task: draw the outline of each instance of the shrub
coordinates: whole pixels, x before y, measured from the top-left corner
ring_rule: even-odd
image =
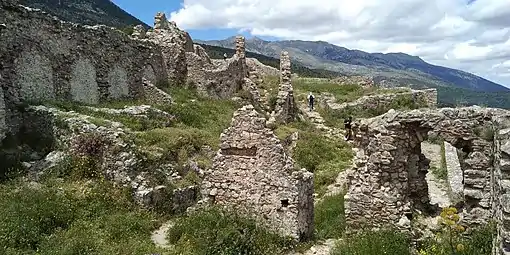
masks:
[[[322,201],[317,204],[314,209],[314,220],[316,231],[316,238],[320,239],[339,238],[341,237],[345,229],[345,223],[344,200],[344,194],[340,193],[332,196],[328,196],[324,197]]]
[[[453,254],[478,255],[490,255],[492,250],[492,243],[495,231],[495,225],[492,223],[473,230],[470,235],[463,235],[465,230],[463,226],[460,225],[460,219],[456,208],[451,207],[449,208],[444,208],[441,213],[439,221],[441,228],[434,238],[428,240],[422,244],[419,250],[419,255],[449,255]]]
[[[78,182],[62,182],[52,179],[43,184],[33,187],[26,183],[12,182],[0,186],[1,195],[0,200],[0,254],[138,254],[150,254],[158,251],[151,242],[150,237],[151,232],[155,227],[154,215],[138,208],[133,204],[131,195],[127,190],[114,187],[108,182],[90,182],[86,184]]]
[[[333,255],[378,255],[382,254],[391,255],[410,255],[410,240],[406,235],[395,230],[383,230],[379,231],[364,231],[337,243],[330,254]]]
[[[219,254],[226,255],[251,254],[255,255],[278,254],[293,247],[294,243],[291,239],[278,236],[264,227],[257,225],[256,221],[239,215],[235,213],[216,208],[210,208],[205,210],[195,212],[188,216],[178,219],[174,226],[168,232],[168,239],[170,243],[175,245],[178,253],[182,254],[193,250],[193,254],[206,254],[210,255]]]

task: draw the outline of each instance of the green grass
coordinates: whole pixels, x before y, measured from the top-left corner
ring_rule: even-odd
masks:
[[[176,221],[174,226],[169,230],[167,238],[171,244],[175,245],[175,249],[178,254],[223,255],[254,254],[252,255],[281,254],[285,251],[294,247],[295,242],[288,238],[285,238],[273,233],[261,225],[256,224],[255,220],[241,216],[233,212],[228,212],[224,210],[213,207],[202,211],[195,212],[188,216],[180,218]]]
[[[410,255],[410,241],[404,234],[391,230],[382,230],[380,231],[364,231],[340,241],[334,247],[330,254],[333,255],[379,255],[383,254],[388,255]]]
[[[345,223],[344,200],[344,195],[345,194],[341,193],[336,195],[324,197],[322,201],[317,204],[314,209],[314,221],[316,230],[315,234],[315,238],[319,239],[340,238],[343,234],[345,230]]]
[[[351,165],[352,159],[354,155],[350,146],[347,142],[339,139],[330,139],[315,131],[304,131],[299,133],[299,139],[296,147],[294,150],[293,157],[300,168],[305,168],[309,171],[314,173],[314,182],[315,192],[322,196],[325,193],[326,187],[334,182],[339,173]]]
[[[109,182],[61,182],[52,180],[44,183],[39,186],[33,186],[24,182],[11,181],[0,185],[1,196],[0,197],[0,254],[7,254],[143,254],[149,254],[159,252],[150,239],[151,232],[156,226],[156,216],[152,213],[137,208],[131,201],[131,194],[125,190],[113,187]]]

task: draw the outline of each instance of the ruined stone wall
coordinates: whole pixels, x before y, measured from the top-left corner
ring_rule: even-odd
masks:
[[[492,255],[503,255],[510,254],[510,114],[506,114],[505,116],[499,116],[495,118],[496,125],[495,144],[495,167],[493,175],[493,188],[494,198],[493,203],[494,215],[497,225],[497,234],[494,243]]]
[[[0,75],[2,79],[2,86],[6,108],[7,122],[10,126],[11,131],[15,132],[20,124],[20,115],[17,111],[17,106],[23,101],[35,101],[53,99],[75,100],[80,102],[93,104],[105,100],[126,97],[139,97],[142,93],[142,78],[146,68],[151,69],[155,79],[160,80],[168,80],[161,51],[158,46],[152,43],[133,40],[120,31],[104,26],[84,26],[61,21],[41,11],[35,10],[14,4],[9,1],[0,1],[0,22],[5,24],[6,28],[1,30],[0,43]]]
[[[292,84],[291,81],[291,63],[290,58],[288,52],[282,51],[280,59],[280,84],[275,107],[274,111],[271,115],[274,117],[277,122],[283,123],[287,123],[291,122],[296,119],[297,115],[297,109],[294,97]]]
[[[355,229],[364,224],[375,226],[389,225],[398,226],[403,217],[408,216],[416,209],[424,210],[427,205],[427,188],[423,173],[427,163],[419,148],[420,143],[426,139],[428,131],[432,131],[457,148],[464,152],[462,162],[464,181],[463,198],[464,196],[463,221],[468,225],[475,225],[484,223],[491,218],[492,208],[492,197],[491,174],[493,170],[493,143],[479,136],[475,131],[480,126],[490,125],[492,116],[498,115],[501,110],[475,107],[467,108],[447,108],[435,110],[425,109],[402,112],[392,110],[383,115],[356,123],[353,127],[356,134],[355,142],[361,151],[357,157],[357,167],[348,177],[348,191],[345,197],[346,205],[346,215],[348,228]]]
[[[154,24],[154,29],[150,30],[145,33],[139,31],[133,36],[137,36],[141,39],[146,39],[160,46],[166,69],[169,76],[170,85],[183,86],[186,84],[187,76],[186,52],[194,52],[193,42],[187,32],[180,30],[174,22],[169,22],[166,17],[165,14],[160,12],[156,14]],[[141,38],[138,34],[144,35]]]
[[[244,79],[248,77],[248,72],[244,49],[244,37],[237,37],[236,42],[236,46],[237,52],[233,57],[226,60],[216,61],[214,65],[203,48],[197,45],[195,47],[195,51],[187,53],[188,77],[188,81],[192,86],[196,87],[199,92],[206,96],[209,96],[215,98],[230,98],[237,92],[242,89],[244,83]]]
[[[214,159],[212,168],[206,172],[202,186],[202,195],[213,203],[233,208],[237,211],[247,213],[256,218],[276,232],[304,240],[310,238],[313,232],[313,174],[303,170],[296,170],[292,159],[286,155],[283,146],[271,130],[265,127],[266,120],[250,104],[235,111],[231,126],[224,131],[221,136],[221,148]]]
[[[444,142],[445,154],[447,174],[448,186],[450,193],[451,198],[454,202],[463,200],[464,187],[463,183],[464,179],[463,177],[463,173],[458,156],[457,149],[448,142]]]
[[[412,90],[408,92],[402,92],[387,94],[383,94],[368,96],[364,96],[352,102],[344,103],[340,104],[336,103],[334,97],[326,95],[322,95],[321,105],[332,110],[339,111],[348,108],[352,108],[361,110],[370,109],[384,108],[388,108],[394,103],[397,98],[410,98],[414,102],[422,107],[433,108],[437,107],[437,89],[426,89],[424,90]]]
[[[262,77],[265,76],[276,76],[280,75],[280,74],[279,70],[273,67],[265,65],[259,61],[255,58],[246,58],[247,66],[251,75],[251,73],[255,73]]]

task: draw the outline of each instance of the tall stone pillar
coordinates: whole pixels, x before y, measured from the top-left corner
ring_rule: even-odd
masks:
[[[293,96],[293,88],[291,82],[291,63],[290,58],[288,52],[282,51],[280,59],[280,80],[279,91],[277,96],[277,100],[274,111],[272,115],[278,123],[287,123],[291,122],[295,120],[297,116],[297,110],[294,97]]]
[[[245,53],[245,38],[242,36],[237,36],[235,40],[235,42],[236,54],[239,58],[244,59],[246,54]]]

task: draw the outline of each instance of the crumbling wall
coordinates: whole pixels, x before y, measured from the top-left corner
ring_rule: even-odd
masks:
[[[497,232],[494,240],[493,255],[505,255],[510,253],[510,171],[510,114],[506,113],[504,116],[499,116],[494,119],[496,124],[495,133],[495,147],[494,151],[495,157],[494,159],[495,165],[493,176],[494,183],[493,184],[493,199],[494,219],[497,224]]]
[[[271,130],[265,127],[265,118],[258,113],[251,104],[241,108],[234,113],[231,126],[224,131],[221,136],[221,148],[214,159],[212,168],[206,172],[202,186],[202,195],[212,203],[233,208],[238,211],[248,213],[279,233],[304,240],[310,238],[313,232],[313,174],[303,170],[296,170],[292,159],[286,155],[283,146]]]
[[[233,57],[226,60],[217,61],[214,65],[205,52],[203,48],[197,45],[195,47],[195,51],[188,53],[188,82],[193,86],[197,88],[198,92],[202,93],[203,95],[215,98],[230,98],[237,92],[243,88],[244,80],[248,75],[248,70],[246,65],[246,61],[244,49],[244,37],[238,36],[236,40],[236,46],[237,52]]]
[[[272,114],[276,121],[282,123],[287,123],[291,122],[296,119],[297,115],[297,109],[293,93],[293,89],[291,81],[291,63],[290,58],[288,52],[281,52],[280,63],[280,83],[275,108]]]
[[[394,104],[397,99],[408,99],[412,102],[424,108],[437,108],[437,89],[426,89],[424,90],[413,90],[406,92],[400,92],[367,96],[364,96],[352,102],[338,104],[332,95],[322,95],[325,99],[321,101],[322,106],[334,111],[340,111],[348,108],[353,110],[378,109],[389,109],[393,103]]]
[[[0,75],[2,79],[2,87],[4,96],[6,120],[12,133],[16,133],[21,125],[21,115],[18,107],[22,101],[37,101],[51,99],[74,100],[91,104],[110,99],[127,96],[133,98],[141,96],[143,88],[142,83],[143,71],[146,66],[151,66],[156,80],[168,80],[166,70],[160,48],[151,42],[134,40],[122,32],[106,26],[85,26],[62,21],[43,12],[18,5],[10,1],[0,1],[0,22],[7,26],[0,31]]]
[[[160,12],[156,14],[154,24],[154,29],[150,30],[145,33],[137,31],[134,36],[138,36],[138,38],[145,38],[150,41],[160,46],[166,69],[169,77],[170,85],[184,86],[186,83],[187,75],[186,52],[194,52],[193,43],[188,33],[179,29],[175,23],[176,22],[169,22],[164,13]]]
[[[348,191],[345,197],[347,225],[351,229],[355,229],[365,224],[376,226],[390,225],[402,227],[399,221],[405,222],[404,216],[410,217],[412,212],[416,209],[421,209],[427,205],[427,188],[424,176],[424,166],[428,162],[423,162],[419,144],[427,138],[427,132],[432,131],[463,152],[463,165],[464,187],[463,191],[464,203],[462,210],[464,218],[463,222],[469,225],[483,224],[492,218],[492,195],[491,174],[493,170],[493,142],[479,136],[475,130],[481,126],[490,125],[492,116],[499,114],[502,110],[473,107],[467,108],[446,108],[435,110],[425,109],[402,112],[392,110],[385,114],[374,118],[363,120],[359,123],[355,123],[353,127],[356,134],[355,142],[362,152],[357,155],[356,168],[348,177]],[[417,156],[419,168],[412,165],[416,163]]]

